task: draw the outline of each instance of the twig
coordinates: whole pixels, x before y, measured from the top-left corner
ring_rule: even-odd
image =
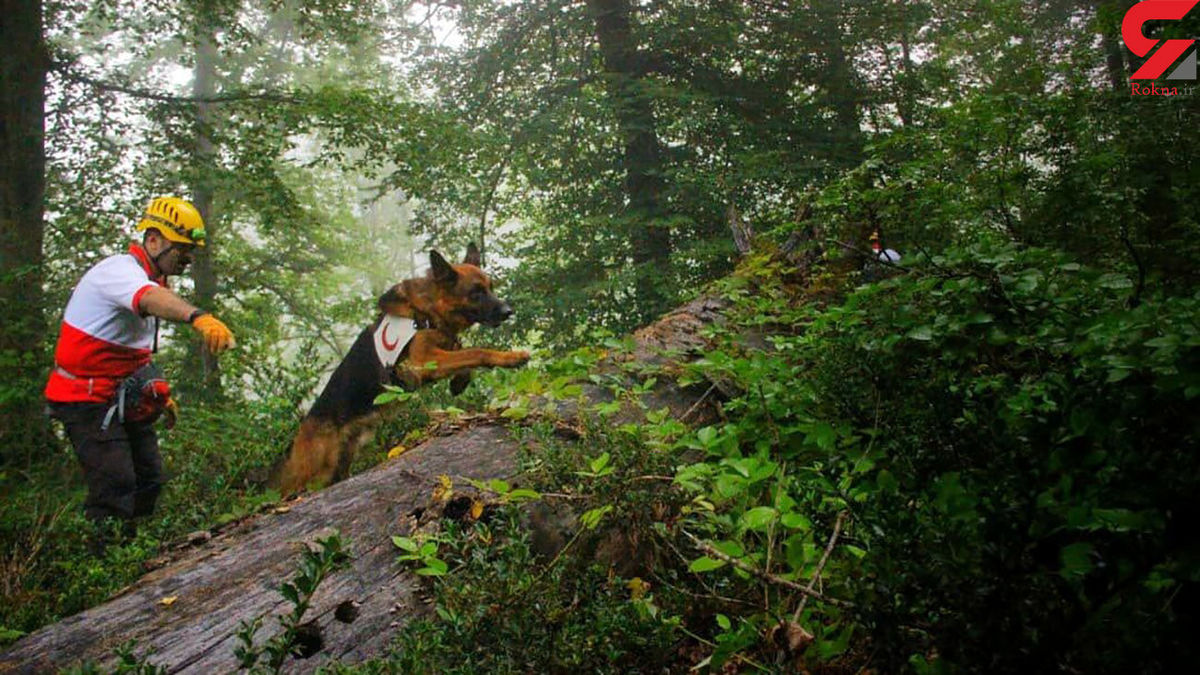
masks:
[[[699,407],[716,388],[716,384],[712,384],[702,395],[680,418],[681,422],[686,421]]]
[[[688,636],[700,643],[715,649],[719,645],[689,630],[681,624],[675,627]],[[735,658],[763,672],[771,672],[767,668],[753,660],[739,653],[733,653],[730,658]],[[695,666],[689,670],[694,671],[700,668],[700,666]]]
[[[803,596],[793,616],[792,623],[798,623],[800,616],[806,605],[811,593],[814,589],[828,560],[840,534],[841,528],[847,515],[847,511],[843,511],[838,514],[833,531],[822,557],[811,579],[807,588],[808,593]]]
[[[667,536],[660,536],[660,538],[665,544],[685,566],[689,563],[689,557],[684,554],[675,543],[674,538]],[[708,592],[710,596],[719,597],[716,589],[702,576],[696,579]],[[746,604],[752,604],[747,601]]]
[[[760,605],[756,602],[752,602],[739,598],[723,596],[715,592],[710,592],[706,594],[697,592],[682,586],[670,583],[670,581],[658,575],[650,577],[659,585],[664,588],[668,588],[674,592],[687,595],[697,600],[706,601],[714,601],[728,605],[737,605],[755,609],[756,610],[760,609]],[[686,564],[687,558],[681,558]]]
[[[850,602],[829,597],[813,589],[764,571],[747,564],[720,551],[711,545],[690,533],[683,531],[684,535],[691,539],[696,546],[708,555],[723,561],[751,574],[765,581],[792,589],[822,601],[836,606],[847,607],[854,606]]]

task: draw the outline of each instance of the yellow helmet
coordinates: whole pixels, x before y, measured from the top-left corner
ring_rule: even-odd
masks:
[[[201,247],[205,246],[205,232],[203,220],[198,210],[188,201],[174,197],[158,197],[151,201],[138,225],[137,230],[155,229],[170,241],[195,245]]]

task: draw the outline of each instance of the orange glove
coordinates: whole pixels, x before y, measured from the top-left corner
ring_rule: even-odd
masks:
[[[163,413],[165,428],[169,430],[173,428],[177,422],[178,412],[178,406],[173,398],[168,398],[164,406]]]
[[[203,314],[193,320],[191,324],[200,334],[210,352],[217,354],[235,345],[235,340],[232,333],[225,324],[210,314]]]

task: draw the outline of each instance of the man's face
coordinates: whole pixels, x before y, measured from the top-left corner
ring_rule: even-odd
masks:
[[[171,250],[160,259],[162,271],[166,275],[178,275],[183,273],[188,265],[193,261],[195,245],[170,242]]]
[[[147,251],[154,260],[160,274],[167,276],[182,274],[188,265],[193,261],[195,245],[170,241],[154,230],[150,230],[144,243]]]

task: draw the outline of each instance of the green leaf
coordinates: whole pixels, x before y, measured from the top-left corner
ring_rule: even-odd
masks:
[[[385,391],[374,398],[373,405],[379,406],[393,401],[397,399],[398,395],[392,392],[387,392]]]
[[[886,493],[893,493],[897,491],[899,485],[895,478],[890,471],[883,469],[876,475],[876,484],[880,491]]]
[[[1114,383],[1122,381],[1132,375],[1134,371],[1128,368],[1114,368],[1109,370],[1106,382],[1109,383]]]
[[[1064,546],[1060,553],[1060,557],[1062,565],[1060,573],[1063,577],[1078,579],[1084,576],[1093,569],[1093,563],[1091,557],[1093,546],[1085,541]]]
[[[393,536],[392,541],[395,546],[403,550],[410,552],[416,552],[419,548],[419,546],[415,540],[407,537],[397,536]]]
[[[614,509],[612,505],[606,505],[604,506],[590,510],[580,516],[580,522],[587,530],[595,529],[605,515]]]
[[[599,456],[592,460],[589,465],[593,473],[598,473],[607,466],[610,460],[610,455],[608,452],[604,452]]]
[[[1087,529],[1100,529],[1117,532],[1144,530],[1152,529],[1150,525],[1150,520],[1144,514],[1121,508],[1106,509],[1102,508],[1094,508],[1091,513],[1091,521]]]
[[[1133,283],[1131,279],[1123,274],[1115,273],[1107,273],[1098,278],[1096,283],[1099,287],[1109,289],[1129,289],[1133,288]]]
[[[778,518],[778,514],[777,510],[771,507],[762,506],[753,508],[745,512],[741,518],[741,523],[743,527],[752,530],[765,530]]]
[[[513,406],[507,408],[501,413],[501,417],[514,420],[522,420],[529,416],[530,412],[527,407],[519,406]]]
[[[717,429],[711,426],[707,426],[697,430],[697,439],[700,443],[702,448],[706,449],[712,446],[717,436]]]
[[[849,553],[854,557],[860,560],[866,556],[866,551],[859,547],[852,545],[847,544],[842,546],[842,549]]]
[[[693,561],[689,566],[689,571],[697,573],[702,573],[718,569],[728,564],[724,561],[704,556]]]
[[[293,604],[299,604],[299,589],[292,583],[286,582],[280,586],[280,594],[286,599]]]
[[[803,531],[809,531],[812,527],[812,523],[810,519],[804,515],[799,513],[791,512],[783,515],[780,520],[781,524],[790,529],[797,529]]]
[[[814,444],[819,448],[826,451],[833,450],[836,446],[838,436],[836,431],[830,424],[823,422],[814,425],[808,431],[806,437],[806,442]]]
[[[926,325],[914,328],[906,333],[906,337],[920,341],[929,341],[933,339],[933,330],[931,326]]]
[[[426,567],[416,570],[416,574],[424,576],[441,576],[446,574],[448,570],[448,564],[441,560],[436,558],[425,559]]]
[[[738,542],[730,540],[715,542],[711,545],[718,551],[733,558],[742,558],[745,554],[744,549]]]

